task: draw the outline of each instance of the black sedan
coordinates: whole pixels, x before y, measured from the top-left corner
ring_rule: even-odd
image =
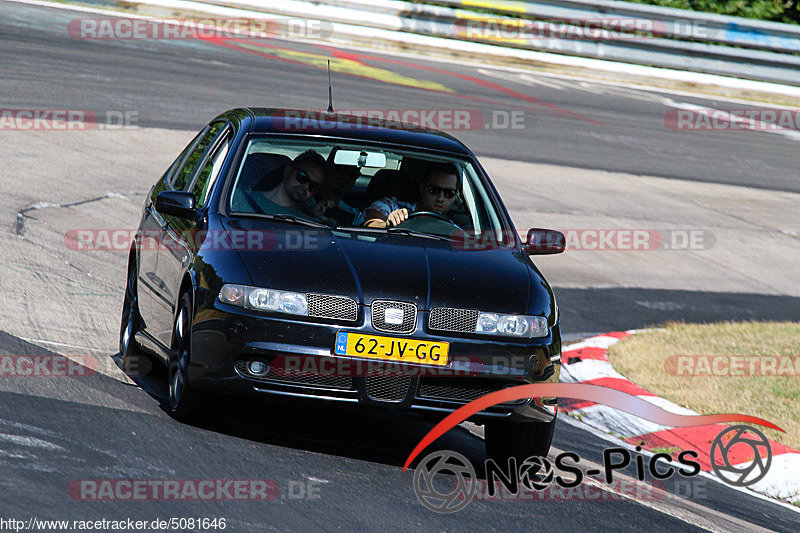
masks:
[[[220,394],[276,395],[408,410],[442,416],[490,392],[520,384],[558,380],[561,346],[559,312],[552,290],[529,256],[564,251],[562,234],[533,229],[524,240],[519,237],[498,194],[476,158],[460,141],[440,131],[358,117],[276,109],[236,109],[218,116],[197,135],[150,191],[130,254],[120,336],[120,351],[126,371],[143,373],[154,355],[168,367],[169,411],[178,420],[198,420]],[[473,421],[486,426],[487,453],[495,458],[547,455],[555,424],[556,398],[535,398],[496,405],[477,414]]]

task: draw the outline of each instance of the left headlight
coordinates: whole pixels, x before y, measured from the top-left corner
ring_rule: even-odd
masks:
[[[522,315],[512,315],[482,312],[479,315],[475,330],[476,333],[482,334],[532,338],[543,337],[547,335],[549,331],[546,317]]]
[[[308,315],[306,294],[293,292],[231,284],[225,284],[220,291],[219,298],[221,302],[250,309],[278,312],[297,315]]]

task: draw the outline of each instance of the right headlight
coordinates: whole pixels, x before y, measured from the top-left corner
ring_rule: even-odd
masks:
[[[219,298],[221,302],[250,309],[278,312],[299,315],[308,315],[306,294],[293,292],[231,284],[225,284],[220,291]]]
[[[475,332],[481,334],[529,338],[545,337],[549,331],[546,317],[525,315],[516,315],[492,313],[485,313],[481,312],[478,317]]]

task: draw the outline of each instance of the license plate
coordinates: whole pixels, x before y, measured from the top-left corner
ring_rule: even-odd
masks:
[[[445,366],[448,362],[449,342],[423,341],[405,338],[399,338],[342,332],[338,332],[334,353],[338,355],[368,358],[396,362],[438,366]]]

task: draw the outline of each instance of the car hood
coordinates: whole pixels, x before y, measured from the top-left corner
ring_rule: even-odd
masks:
[[[363,232],[306,227],[243,217],[227,219],[223,224],[231,234],[254,232],[262,234],[264,246],[249,246],[245,238],[231,240],[256,286],[301,292],[312,292],[354,297],[359,304],[366,305],[377,299],[393,299],[414,303],[421,309],[448,307],[475,309],[496,312],[550,314],[551,297],[548,285],[526,256],[518,250],[465,250],[454,248],[450,242],[395,234]]]

